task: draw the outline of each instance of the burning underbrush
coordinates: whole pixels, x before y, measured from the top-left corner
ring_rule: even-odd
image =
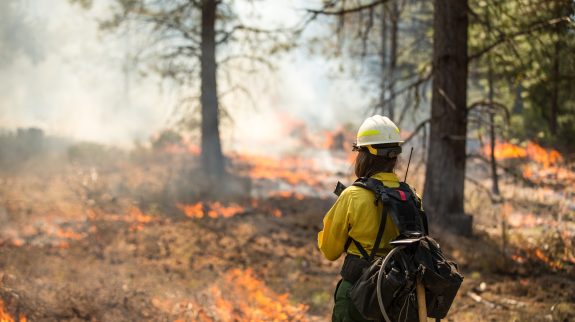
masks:
[[[558,150],[544,148],[532,141],[528,141],[523,144],[518,145],[507,142],[497,142],[495,146],[495,150],[494,154],[496,159],[505,163],[509,169],[514,169],[519,170],[523,178],[528,180],[534,184],[544,184],[559,185],[568,188],[572,194],[575,183],[575,170],[571,164],[570,166]],[[484,155],[489,156],[490,152],[489,146],[485,146],[483,150]]]
[[[475,194],[468,194],[468,202],[481,228],[500,241],[500,251],[508,261],[502,261],[503,270],[522,273],[528,270],[550,269],[559,272],[573,272],[575,268],[575,177],[574,166],[556,150],[543,148],[532,141],[519,145],[499,141],[495,147],[495,156],[500,165],[500,186],[501,194],[492,208],[483,207],[488,200]],[[491,185],[490,181],[482,180],[483,187]],[[487,146],[483,152],[487,158],[490,152]]]
[[[325,211],[331,206],[333,185],[338,179],[349,182],[349,151],[342,150],[345,135],[328,133],[318,152],[308,156],[305,152],[280,156],[233,154],[227,156],[230,176],[214,187],[204,187],[202,173],[197,171],[198,149],[185,140],[177,140],[124,152],[93,145],[74,147],[62,155],[28,159],[18,170],[2,171],[0,177],[0,321],[324,321],[329,319],[334,289],[341,263],[324,260],[317,250],[316,239]],[[560,275],[573,268],[572,199],[565,196],[569,189],[557,190],[550,184],[541,189],[520,186],[507,178],[502,185],[507,206],[485,207],[485,199],[473,197],[479,205],[477,209],[490,210],[494,225],[480,224],[480,230],[500,232],[500,218],[505,217],[507,249],[500,249],[501,235],[480,233],[478,239],[442,238],[442,244],[461,263],[467,277],[451,317],[458,321],[475,321],[489,303],[495,303],[491,318],[502,321],[512,316],[546,318],[552,305],[575,298],[565,289],[555,295],[544,290],[541,285],[568,287],[575,286]],[[502,256],[514,264],[501,275],[494,275],[496,263]],[[518,274],[517,286],[510,272]],[[479,303],[470,293],[484,298]],[[418,166],[410,176],[416,180]],[[539,277],[530,276],[532,266]],[[564,166],[554,160],[549,166]]]
[[[201,173],[196,172],[197,154],[193,148],[141,149],[130,152],[113,152],[115,157],[90,158],[91,153],[107,153],[107,148],[91,145],[70,147],[68,153],[28,159],[19,170],[0,174],[0,277],[1,321],[149,321],[286,321],[323,320],[325,302],[310,303],[296,288],[313,274],[329,277],[325,272],[333,267],[323,265],[317,255],[313,241],[323,214],[331,201],[321,197],[325,185],[334,183],[325,172],[314,171],[315,163],[295,158],[278,159],[269,157],[230,155],[229,170],[237,176],[226,178],[221,187],[203,187]],[[318,173],[316,177],[305,177],[305,171]],[[314,283],[316,291],[322,294],[324,287]]]
[[[283,294],[279,295],[272,291],[261,281],[256,278],[254,272],[250,269],[242,271],[243,270],[233,269],[224,276],[222,286],[220,287],[212,287],[210,291],[214,299],[215,305],[219,320],[226,321],[242,320],[247,321],[304,321],[306,316],[307,306],[302,304],[296,304],[290,303],[288,294]],[[237,298],[245,299],[237,303]]]

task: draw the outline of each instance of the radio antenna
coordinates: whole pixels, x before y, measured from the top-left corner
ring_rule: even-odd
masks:
[[[413,147],[411,147],[410,153],[407,166],[404,180],[404,184],[406,181],[408,172],[411,159],[413,150]]]

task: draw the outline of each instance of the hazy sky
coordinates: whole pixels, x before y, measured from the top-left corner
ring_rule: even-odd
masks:
[[[129,95],[126,94],[126,78],[122,70],[128,45],[126,38],[108,35],[97,30],[97,20],[109,14],[109,0],[99,0],[90,12],[69,4],[68,0],[2,0],[0,6],[0,81],[0,127],[8,128],[37,126],[51,133],[80,139],[125,145],[137,139],[144,140],[168,124],[179,95],[175,89],[155,77],[141,78],[134,74],[129,77]],[[235,146],[268,143],[282,137],[281,126],[286,118],[303,119],[313,127],[332,128],[343,122],[360,122],[365,116],[363,110],[367,104],[358,82],[352,79],[335,81],[327,77],[335,64],[317,55],[309,56],[305,47],[284,56],[277,64],[278,70],[272,75],[264,75],[265,82],[250,82],[257,103],[255,109],[245,97],[237,96],[232,114],[234,118],[233,126],[222,129],[224,139]],[[260,2],[257,9],[262,11],[263,23],[279,22],[289,26],[301,19],[302,9],[314,2],[273,0]]]

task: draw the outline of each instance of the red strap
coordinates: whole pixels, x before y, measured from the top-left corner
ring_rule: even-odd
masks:
[[[406,197],[405,193],[401,190],[397,190],[400,196],[402,201],[406,201],[407,200]]]

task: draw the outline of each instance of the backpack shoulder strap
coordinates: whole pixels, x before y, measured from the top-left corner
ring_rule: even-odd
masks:
[[[371,262],[374,259],[382,239],[386,224],[387,218],[387,212],[384,206],[381,215],[381,220],[379,225],[377,234],[371,253],[368,254],[364,247],[360,243],[354,239],[349,236],[344,247],[346,252],[350,245],[353,242],[356,247],[362,255],[362,257],[366,259]]]
[[[371,252],[369,256],[369,261],[373,260],[376,254],[382,239],[386,224],[387,218],[387,210],[385,205],[383,205],[382,213],[381,214],[380,223],[375,241]]]
[[[381,202],[382,196],[385,192],[386,188],[381,181],[380,181],[376,179],[364,177],[360,177],[352,184],[355,186],[363,188],[372,191],[374,194],[374,203],[377,205],[380,200]]]
[[[372,249],[370,254],[368,254],[361,244],[352,238],[350,237],[346,243],[345,248],[346,251],[352,241],[364,258],[370,261],[372,261],[376,254],[380,243],[384,233],[387,219],[387,209],[384,203],[382,211],[380,222],[377,235]],[[380,200],[382,195],[385,191],[385,187],[381,181],[371,178],[367,178],[363,177],[356,180],[353,185],[369,190],[373,192],[375,197],[374,203],[377,205]]]

